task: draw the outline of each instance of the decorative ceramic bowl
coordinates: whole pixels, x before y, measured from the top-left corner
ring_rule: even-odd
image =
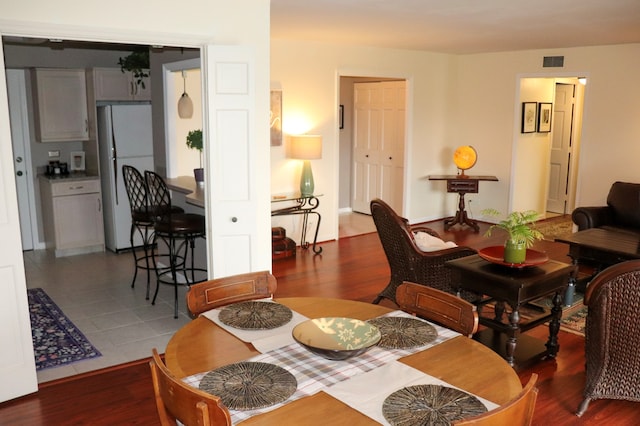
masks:
[[[381,333],[376,326],[357,319],[337,317],[328,317],[308,320],[295,326],[292,332],[293,339],[310,351],[325,358],[332,360],[342,360],[362,354],[381,340]]]

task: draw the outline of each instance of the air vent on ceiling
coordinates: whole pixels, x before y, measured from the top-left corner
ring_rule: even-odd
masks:
[[[563,67],[564,63],[564,56],[545,56],[543,59],[543,67]]]

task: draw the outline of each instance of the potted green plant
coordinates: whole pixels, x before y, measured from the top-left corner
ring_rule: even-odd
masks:
[[[194,170],[195,181],[199,183],[204,182],[204,170],[202,164],[202,155],[203,147],[202,130],[200,129],[189,131],[189,132],[186,138],[186,144],[189,149],[193,149],[199,151],[200,157],[200,167],[195,169]]]
[[[504,261],[507,263],[512,263],[516,264],[525,262],[526,257],[526,249],[532,246],[535,241],[543,238],[543,234],[536,229],[532,224],[538,219],[539,215],[535,210],[528,210],[523,212],[515,211],[506,216],[506,218],[490,226],[484,236],[490,236],[495,229],[500,229],[507,232],[508,236],[505,242],[504,255]],[[501,213],[494,209],[485,209],[480,212],[485,216],[499,217]]]
[[[127,57],[120,57],[118,63],[120,66],[123,73],[126,71],[132,72],[135,79],[136,84],[140,86],[144,89],[145,87],[145,78],[149,77],[150,60],[149,55],[149,49],[142,49],[131,52]]]

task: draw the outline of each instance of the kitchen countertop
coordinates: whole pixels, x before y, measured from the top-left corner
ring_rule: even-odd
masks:
[[[38,174],[38,178],[52,183],[62,181],[76,181],[95,180],[100,178],[96,175],[89,175],[83,172],[72,172],[65,175],[54,175]]]
[[[169,189],[185,194],[186,194],[185,198],[187,203],[203,208],[205,207],[204,201],[205,197],[204,192],[204,186],[197,184],[193,176],[180,176],[176,178],[166,178],[165,181]]]

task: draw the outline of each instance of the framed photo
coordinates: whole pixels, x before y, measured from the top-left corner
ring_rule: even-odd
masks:
[[[70,171],[85,171],[85,151],[74,151],[70,153],[70,161],[69,165]]]
[[[339,129],[344,129],[344,105],[339,105]]]
[[[282,90],[271,90],[270,95],[270,143],[271,146],[278,146],[282,145]]]
[[[536,124],[537,102],[522,102],[522,118],[521,133],[532,133],[536,131]]]
[[[537,132],[543,133],[550,132],[551,128],[552,112],[552,103],[538,103],[538,117]]]

